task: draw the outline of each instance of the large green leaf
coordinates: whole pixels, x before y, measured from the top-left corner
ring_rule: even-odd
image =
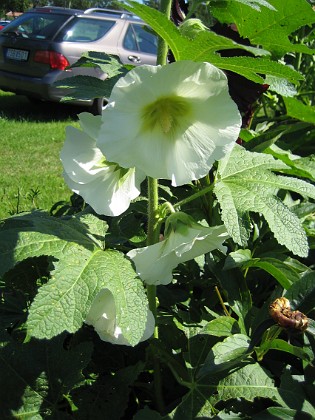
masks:
[[[276,175],[272,171],[280,171],[288,167],[283,162],[274,159],[271,155],[249,152],[236,144],[232,151],[219,162],[218,171],[218,179],[215,185],[214,190],[222,210],[222,218],[230,235],[236,243],[246,246],[250,233],[248,227],[248,212],[261,213],[267,221],[271,230],[280,244],[284,245],[291,251],[299,256],[306,257],[308,253],[308,246],[306,234],[298,217],[289,210],[277,196],[279,189],[285,189],[296,192],[304,196],[315,198],[315,187],[305,181],[295,178]]]
[[[12,268],[19,262],[30,257],[37,257],[43,255],[53,256],[60,259],[70,248],[74,254],[78,251],[78,259],[80,253],[86,253],[100,247],[104,240],[104,236],[107,228],[107,224],[99,219],[91,215],[87,215],[75,217],[54,218],[43,212],[35,212],[31,213],[23,214],[6,219],[0,227],[0,250],[1,256],[0,275],[2,275]]]
[[[281,377],[281,383],[279,389],[279,393],[278,402],[283,406],[287,406],[287,407],[308,413],[312,416],[312,419],[315,418],[315,408],[307,399],[304,387],[305,383],[305,380],[303,376],[298,376],[294,375],[287,369]]]
[[[286,293],[285,296],[290,302],[293,309],[298,309],[303,312],[307,313],[314,309],[315,305],[315,271],[309,271],[302,276],[298,281],[294,283]]]
[[[97,98],[109,98],[113,87],[119,78],[120,76],[108,79],[102,80],[91,76],[77,75],[77,76],[66,78],[59,81],[54,85],[58,88],[68,89],[67,95],[62,98],[62,101],[66,102],[70,100],[75,99],[89,100]]]
[[[279,283],[284,289],[289,289],[292,284],[300,278],[299,272],[289,263],[280,259],[268,257],[257,258],[251,258],[250,251],[248,250],[238,250],[230,253],[225,262],[224,269],[227,270],[237,267],[241,267],[245,270],[252,267],[253,268],[258,267],[272,275]]]
[[[268,2],[264,0],[228,0],[226,1],[232,2],[236,1],[243,4],[247,5],[252,8],[259,11],[261,10],[261,6],[264,6],[270,9],[275,10],[272,5]],[[217,1],[217,0],[213,0],[216,1]],[[219,1],[220,3],[220,0],[218,0]]]
[[[315,14],[310,4],[305,0],[270,0],[270,4],[274,7],[275,10],[265,8],[262,13],[246,5],[235,1],[219,1],[211,2],[211,10],[214,15],[220,22],[231,23],[235,23],[241,36],[249,38],[253,45],[261,45],[276,56],[280,57],[290,52],[297,52],[309,54],[314,54],[314,50],[302,44],[298,43],[294,44],[289,39],[289,35],[301,27],[307,25],[312,25],[315,21]]]
[[[258,355],[261,351],[264,355],[269,350],[276,350],[288,353],[293,355],[310,364],[311,360],[311,359],[310,355],[301,348],[293,345],[281,339],[275,339],[271,340],[266,340],[260,345],[258,349],[256,349]]]
[[[315,124],[315,107],[313,106],[309,106],[302,103],[302,102],[295,98],[291,98],[287,97],[288,98],[284,98],[283,97],[287,112],[287,115],[305,122],[309,122],[310,123]]]
[[[206,376],[215,375],[219,372],[227,371],[237,366],[239,366],[242,361],[248,357],[248,351],[250,343],[250,338],[242,334],[235,334],[228,337],[221,342],[214,345],[206,358],[202,367],[198,372],[198,378],[202,378]]]
[[[0,273],[4,273],[11,269],[18,263],[30,257],[45,255],[52,257],[55,261],[51,279],[40,288],[30,308],[27,325],[29,334],[38,338],[50,338],[64,331],[75,332],[81,327],[94,298],[103,287],[109,289],[114,296],[116,307],[117,322],[127,340],[133,345],[138,343],[144,332],[147,316],[147,301],[143,284],[136,274],[129,261],[121,253],[108,250],[104,251],[104,237],[107,225],[96,217],[91,215],[87,215],[75,217],[55,218],[40,212],[34,212],[6,220],[0,230],[0,249],[2,253],[2,262]]]
[[[218,35],[210,31],[201,31],[192,39],[182,35],[176,26],[168,20],[166,16],[154,9],[132,1],[128,1],[127,9],[141,18],[149,24],[158,35],[166,41],[173,53],[176,60],[188,60],[204,62],[208,62],[224,70],[229,70],[237,73],[257,83],[263,83],[264,79],[261,75],[266,74],[272,75],[281,78],[286,78],[295,83],[304,78],[299,73],[292,69],[277,62],[273,62],[265,58],[243,57],[222,57],[216,52],[227,49],[243,49],[248,50],[248,47],[237,43],[227,38]]]
[[[279,396],[277,389],[268,373],[262,369],[258,363],[251,363],[222,378],[214,376],[207,377],[207,380],[202,379],[192,385],[190,390],[184,397],[181,404],[177,407],[171,415],[171,419],[178,420],[183,419],[192,420],[196,418],[213,418],[214,407],[217,403],[231,399],[240,398],[251,401],[258,397],[276,400]]]
[[[62,419],[62,411],[58,411],[58,404],[62,402],[64,395],[70,392],[72,388],[79,385],[83,380],[82,369],[86,366],[90,359],[92,348],[91,343],[83,343],[66,350],[63,345],[65,334],[50,341],[32,341],[24,344],[14,341],[7,335],[2,334],[0,348],[0,382],[1,404],[1,418],[8,418],[39,419],[48,417]]]
[[[226,337],[240,332],[240,329],[237,322],[233,317],[229,316],[219,316],[205,325],[203,329],[201,331],[202,334],[208,334],[212,336],[221,337]]]
[[[55,270],[52,274],[52,279],[40,289],[30,308],[27,325],[29,334],[38,338],[50,338],[64,331],[75,332],[81,327],[93,300],[99,291],[104,288],[109,289],[113,294],[116,306],[117,322],[127,340],[133,345],[139,342],[144,332],[147,318],[147,301],[142,281],[138,278],[130,262],[120,252],[97,250],[92,253],[79,253],[70,249],[55,266]]]
[[[281,160],[290,167],[284,170],[285,173],[288,174],[300,177],[307,178],[314,181],[315,179],[315,154],[304,157],[299,157],[301,156],[293,154],[288,150],[284,150],[275,144],[272,144],[264,150],[264,152],[270,154],[276,158]]]
[[[257,397],[265,398],[269,398],[273,400],[276,400],[278,396],[278,392],[273,381],[266,371],[257,363],[249,364],[234,372],[222,379],[217,386],[217,394],[212,399],[213,402],[224,401],[229,399],[244,398],[245,400],[252,401]]]

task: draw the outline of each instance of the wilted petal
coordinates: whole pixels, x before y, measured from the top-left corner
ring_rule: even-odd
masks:
[[[226,76],[222,71],[208,63],[199,63],[187,61],[180,61],[164,66],[143,66],[135,68],[117,82],[112,91],[109,105],[102,115],[102,124],[99,135],[97,145],[108,158],[124,167],[135,167],[140,169],[147,175],[154,178],[171,179],[174,186],[181,185],[205,176],[215,161],[222,158],[231,148],[238,137],[241,125],[241,118],[236,105],[229,96]]]
[[[185,217],[177,223],[174,223],[175,229],[171,228],[165,230],[165,238],[163,241],[150,246],[129,251],[127,255],[132,259],[136,267],[136,271],[140,278],[148,284],[169,284],[172,280],[172,271],[179,264],[190,260],[196,257],[218,249],[225,253],[226,248],[221,244],[229,237],[224,225],[213,227],[205,227],[197,223],[193,222],[189,216],[185,215]],[[179,213],[172,216],[181,218],[184,213]],[[181,222],[186,219],[188,224]]]

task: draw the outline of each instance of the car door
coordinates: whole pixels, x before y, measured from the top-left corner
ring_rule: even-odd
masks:
[[[156,65],[157,43],[157,37],[149,27],[140,22],[127,22],[126,28],[119,40],[118,50],[119,52],[120,58],[123,64],[141,65],[145,64]]]

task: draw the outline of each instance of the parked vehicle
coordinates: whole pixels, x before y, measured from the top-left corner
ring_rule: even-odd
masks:
[[[9,21],[0,21],[0,31],[11,22]]]
[[[157,38],[146,24],[132,14],[121,11],[102,9],[89,9],[85,11],[46,6],[32,9],[13,21],[0,32],[0,89],[24,95],[33,100],[39,100],[59,102],[63,97],[69,94],[66,89],[55,88],[54,83],[68,77],[79,75],[88,75],[97,77],[104,81],[107,75],[98,68],[76,67],[72,69],[67,68],[76,62],[84,52],[93,51],[102,52],[118,56],[123,64],[139,65],[156,63]],[[92,100],[73,100],[72,104],[90,106],[93,113],[100,113],[106,102],[106,98],[99,98]]]

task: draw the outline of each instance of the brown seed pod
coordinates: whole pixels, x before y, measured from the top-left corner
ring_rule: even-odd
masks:
[[[308,325],[308,318],[302,312],[298,311],[292,311],[291,309],[289,300],[283,297],[277,299],[269,305],[269,313],[270,315],[278,325],[284,328],[298,330],[303,332],[307,329]]]

